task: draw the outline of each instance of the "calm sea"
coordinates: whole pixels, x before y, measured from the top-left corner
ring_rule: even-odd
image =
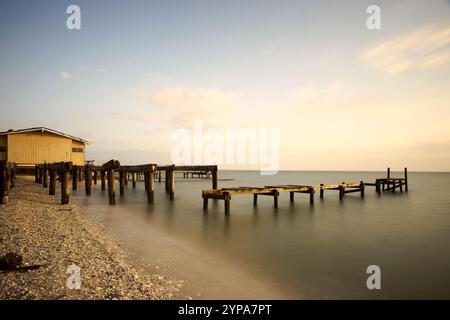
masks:
[[[201,190],[212,186],[210,180],[191,180],[177,179],[175,187],[175,201],[170,202],[164,191],[164,183],[155,183],[155,204],[147,205],[142,181],[135,190],[128,184],[124,197],[117,196],[117,206],[109,206],[106,193],[96,186],[91,197],[84,197],[82,188],[73,195],[74,200],[87,206],[87,217],[104,225],[107,231],[130,253],[131,257],[150,271],[185,281],[184,292],[195,298],[276,298],[299,299],[303,298],[334,299],[375,298],[450,298],[450,173],[428,173],[410,172],[409,177],[409,192],[395,193],[387,192],[378,197],[373,187],[368,187],[365,198],[361,199],[359,193],[347,194],[343,202],[339,202],[337,191],[327,191],[322,202],[317,193],[315,205],[311,208],[307,194],[296,194],[294,204],[289,203],[289,194],[281,194],[278,209],[274,209],[272,197],[259,197],[258,207],[253,207],[251,195],[233,196],[231,202],[231,214],[226,218],[222,201],[211,201],[206,215],[202,210]],[[386,172],[335,172],[285,171],[273,176],[261,176],[258,171],[220,171],[219,177],[235,180],[219,181],[219,186],[258,186],[278,184],[294,184],[311,185],[366,181],[371,183],[378,177],[384,177]],[[381,269],[381,290],[368,290],[366,286],[368,265],[378,265]],[[392,172],[392,177],[404,174]]]

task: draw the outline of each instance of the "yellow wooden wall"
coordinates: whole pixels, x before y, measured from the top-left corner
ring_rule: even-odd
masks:
[[[1,136],[0,137],[0,146],[5,147],[7,146],[7,136],[5,135]],[[0,150],[0,160],[7,160],[6,153],[7,152],[1,152]]]
[[[73,161],[75,165],[84,165],[84,145],[83,148],[83,153],[79,153],[74,160],[72,158],[72,139],[51,133],[47,132],[25,132],[23,133],[9,134],[7,142],[8,145],[7,160],[19,164],[28,164],[49,163],[63,161]]]
[[[84,165],[85,161],[85,147],[84,143],[80,142],[81,141],[72,140],[72,148],[82,148],[83,150],[83,152],[82,153],[76,152],[72,152],[71,155],[71,161],[74,163],[72,164],[80,165]]]

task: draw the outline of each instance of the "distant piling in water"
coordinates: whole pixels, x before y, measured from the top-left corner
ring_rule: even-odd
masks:
[[[55,183],[53,177],[53,172],[57,172],[61,179],[62,189],[66,190],[62,196],[61,204],[66,204],[69,200],[69,190],[68,188],[70,177],[72,178],[72,191],[78,190],[78,182],[81,182],[84,176],[85,195],[89,197],[92,193],[92,188],[97,185],[97,180],[100,172],[101,186],[101,191],[108,191],[108,201],[110,205],[116,205],[116,193],[115,189],[116,175],[116,171],[119,175],[119,193],[121,197],[125,196],[128,183],[131,174],[132,186],[134,189],[138,180],[143,177],[147,201],[150,204],[154,203],[155,175],[158,179],[158,183],[162,181],[162,172],[164,172],[164,178],[165,188],[170,200],[175,200],[175,176],[176,172],[183,172],[183,178],[187,178],[187,172],[193,177],[196,176],[212,179],[212,188],[217,188],[218,184],[218,165],[185,166],[167,165],[159,166],[155,164],[129,165],[121,165],[119,161],[113,159],[100,166],[97,166],[89,163],[83,166],[75,166],[67,162],[50,164],[44,163],[35,166],[35,182],[47,187],[48,175],[50,173],[50,186],[49,195],[55,195],[54,187]],[[62,174],[67,172],[68,176],[66,180]]]
[[[55,195],[56,173],[60,175],[61,189],[61,204],[69,203],[69,192],[68,188],[69,174],[72,174],[72,190],[77,190],[77,184],[80,180],[82,172],[84,175],[86,196],[90,196],[92,191],[92,177],[95,187],[99,172],[101,179],[101,191],[108,191],[108,200],[110,205],[116,205],[115,180],[115,172],[119,173],[119,195],[124,198],[130,175],[132,180],[132,188],[136,188],[136,182],[143,177],[146,196],[148,205],[154,203],[155,180],[161,183],[164,172],[164,188],[171,202],[175,199],[175,172],[182,172],[182,179],[195,178],[211,178],[213,187],[202,191],[203,205],[203,211],[208,210],[208,203],[209,199],[224,201],[225,215],[230,213],[231,198],[237,195],[253,195],[253,205],[257,206],[259,196],[269,196],[273,198],[273,207],[277,210],[279,203],[279,196],[283,193],[289,193],[290,204],[294,202],[296,193],[308,194],[310,206],[314,205],[316,191],[319,191],[320,199],[324,200],[326,191],[337,191],[339,200],[342,201],[347,193],[359,193],[361,198],[365,197],[366,187],[373,186],[378,195],[385,191],[396,192],[408,191],[408,170],[404,168],[404,177],[392,177],[390,168],[387,168],[386,177],[378,178],[373,182],[366,182],[362,181],[349,183],[344,182],[328,185],[322,184],[314,186],[310,185],[267,185],[263,187],[238,187],[218,189],[218,165],[185,166],[148,164],[138,165],[122,165],[116,160],[111,160],[100,166],[95,166],[89,163],[84,166],[72,166],[72,162],[65,162],[53,164],[46,163],[35,166],[35,182],[47,187],[48,173],[50,173],[50,180],[49,195]],[[12,168],[10,163],[8,168]]]
[[[269,196],[273,197],[273,207],[278,209],[278,200],[280,193],[290,193],[290,202],[294,203],[294,193],[300,193],[309,194],[309,201],[310,205],[314,205],[315,195],[315,191],[319,191],[321,200],[324,200],[324,191],[338,191],[339,200],[343,201],[345,194],[358,192],[363,199],[365,196],[365,192],[366,186],[374,186],[377,194],[381,195],[381,190],[386,191],[391,191],[395,193],[396,189],[403,193],[403,185],[408,192],[407,168],[404,168],[404,178],[395,178],[391,177],[390,168],[387,168],[387,178],[380,178],[376,179],[375,183],[366,183],[362,181],[355,183],[347,183],[343,182],[335,185],[327,185],[321,184],[317,186],[297,185],[270,185],[262,187],[239,187],[233,188],[211,189],[203,190],[202,193],[204,211],[208,210],[208,200],[213,199],[224,200],[225,215],[230,213],[230,203],[232,195],[253,195],[253,206],[257,205],[258,196]]]

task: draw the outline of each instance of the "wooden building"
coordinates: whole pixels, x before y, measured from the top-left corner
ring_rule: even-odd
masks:
[[[15,163],[19,166],[31,166],[37,164],[63,161],[67,162],[71,161],[75,165],[84,165],[85,161],[85,147],[89,142],[80,138],[74,137],[67,134],[43,127],[15,130],[9,130],[5,132],[0,132],[0,160],[4,160]]]

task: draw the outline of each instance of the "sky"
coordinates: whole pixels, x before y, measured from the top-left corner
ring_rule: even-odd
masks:
[[[280,170],[383,170],[387,167],[399,170],[406,166],[412,171],[450,171],[450,0],[368,1],[269,1],[261,0],[195,1],[101,1],[0,1],[0,130],[44,126],[92,141],[87,148],[87,158],[102,162],[114,158],[124,163],[170,163],[174,146],[173,133],[180,129],[192,132],[196,121],[205,128],[223,132],[227,130],[258,129],[277,130],[279,166]],[[68,30],[66,7],[73,3],[81,8],[81,30]],[[381,8],[381,30],[369,30],[366,25],[368,6],[374,4]],[[224,164],[225,169],[254,169],[254,164]]]

